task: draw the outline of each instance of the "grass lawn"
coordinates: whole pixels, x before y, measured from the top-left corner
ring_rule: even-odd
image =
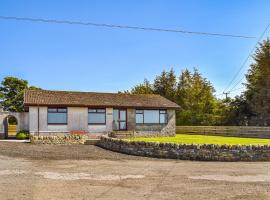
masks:
[[[266,145],[264,144],[270,145],[270,139],[247,138],[233,137],[214,136],[198,135],[178,134],[174,137],[168,137],[148,138],[133,138],[128,140],[133,141],[138,141],[159,142],[168,142],[172,143],[189,144],[217,144],[221,145],[224,144],[233,145],[237,144],[244,145],[256,145],[254,144],[262,145]]]

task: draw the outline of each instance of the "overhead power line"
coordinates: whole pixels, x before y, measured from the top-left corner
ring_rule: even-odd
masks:
[[[239,87],[241,88],[237,88],[228,92],[221,93],[216,95],[217,96],[225,95],[226,96],[232,92],[235,91],[240,90],[246,88],[244,87]]]
[[[239,88],[237,88],[229,91],[231,92],[243,89],[246,87],[241,87]]]
[[[5,20],[29,21],[32,22],[50,23],[63,24],[75,25],[92,26],[101,27],[112,28],[129,29],[136,30],[149,31],[170,32],[175,33],[190,34],[203,35],[210,36],[231,37],[238,38],[251,39],[256,37],[251,36],[232,34],[215,33],[207,32],[203,32],[191,31],[174,29],[154,28],[150,27],[134,26],[125,25],[107,24],[103,23],[87,22],[80,21],[60,20],[53,19],[35,18],[24,17],[6,16],[0,16],[0,19]]]
[[[237,82],[236,83],[231,89],[229,92],[235,90],[233,89],[237,86],[244,80],[245,76],[244,76]]]
[[[237,82],[231,89],[231,90],[228,90],[239,74],[248,61],[251,56],[255,50],[257,46],[262,39],[269,28],[270,26],[270,22],[263,31],[261,35],[259,36],[257,41],[254,46],[251,50],[246,58],[236,73],[231,80],[228,85],[224,90],[223,93],[226,91],[229,92],[234,89],[244,78],[243,76],[242,79]]]

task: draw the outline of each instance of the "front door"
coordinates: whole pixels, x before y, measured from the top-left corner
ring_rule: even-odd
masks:
[[[127,130],[127,117],[126,113],[127,113],[126,109],[114,109],[113,112],[113,125],[114,130]]]

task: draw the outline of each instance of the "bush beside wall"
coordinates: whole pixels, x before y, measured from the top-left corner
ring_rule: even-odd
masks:
[[[102,136],[98,146],[102,147],[106,149],[114,151],[128,154],[132,155],[152,157],[161,158],[166,158],[186,160],[213,161],[270,161],[270,146],[258,146],[254,145],[250,146],[234,145],[233,146],[227,145],[192,145],[169,143],[158,143],[154,142],[134,141],[123,140],[115,138],[111,138],[107,136]]]
[[[29,139],[30,133],[29,135],[29,131],[25,130],[20,130],[22,131],[17,132],[16,137],[16,139],[21,139],[22,140]]]

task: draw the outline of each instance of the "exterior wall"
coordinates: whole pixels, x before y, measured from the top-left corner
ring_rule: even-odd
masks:
[[[88,131],[91,133],[102,133],[103,131],[103,133],[107,132],[106,125],[88,125]]]
[[[31,106],[30,108],[29,106],[29,130],[31,134],[33,134],[38,132],[38,130],[41,132],[46,132],[50,130],[54,130],[54,127],[48,127],[47,122],[47,107],[39,107],[39,111],[38,112],[38,107]],[[39,126],[38,124],[38,120],[39,118]],[[39,117],[38,118],[38,113],[39,113]]]
[[[47,107],[39,107],[39,129],[43,131],[48,131],[49,129],[47,125]],[[38,119],[37,117],[36,122]]]
[[[113,130],[113,108],[106,108],[106,131],[108,132],[112,132]]]
[[[47,125],[46,129],[40,129],[40,132],[64,132],[62,133],[68,132],[68,125]]]
[[[47,122],[47,107],[39,107],[39,111],[38,112],[38,107],[30,106],[29,109],[29,130],[32,135],[37,134],[39,130],[40,135],[41,134],[51,134],[54,132],[67,132],[67,125],[48,125]],[[39,118],[39,128],[38,125],[38,119]],[[39,113],[39,117],[38,117],[38,113]]]
[[[113,129],[113,108],[106,108],[106,125],[88,125],[88,131],[91,133],[107,133],[112,131]],[[88,117],[87,115],[87,119],[88,121]]]
[[[29,129],[30,133],[33,133],[38,131],[38,108],[36,107],[29,107]],[[41,122],[44,123],[46,122]],[[47,123],[47,120],[46,121]]]
[[[68,131],[77,130],[88,130],[88,108],[86,107],[68,107],[68,120],[67,129]]]
[[[175,136],[176,125],[175,124],[175,110],[167,110],[168,118],[168,123],[166,124],[159,124],[155,125],[151,124],[136,124],[136,126],[134,136],[137,137],[142,137],[167,136]]]
[[[128,108],[127,111],[127,127],[128,131],[134,131],[136,128],[136,109]]]
[[[90,133],[108,133],[113,131],[113,108],[106,108],[106,125],[88,125],[88,107],[68,107],[67,114],[68,125],[47,125],[47,107],[39,107],[39,130],[40,134],[57,134],[61,133],[65,134],[73,130],[82,130],[86,131]],[[152,125],[136,125],[136,113],[135,109],[128,108],[127,111],[127,127],[128,131],[134,131],[134,136],[137,137],[162,136],[175,136],[175,110],[167,110],[168,116],[168,123],[163,125],[164,124]],[[38,107],[30,107],[29,110],[30,132],[33,134],[38,132]]]
[[[29,113],[27,112],[21,112],[23,113],[19,113],[19,117],[20,125],[18,132],[20,130],[29,130]]]
[[[136,109],[129,108],[128,110],[127,108],[127,127],[128,131],[134,131],[134,137],[144,137],[163,136],[174,136],[175,134],[176,127],[175,122],[175,110],[167,110],[168,116],[168,123],[166,124],[140,124],[136,124]]]
[[[39,134],[42,135],[61,135],[66,134],[70,131],[75,130],[83,130],[90,133],[105,133],[110,132],[112,131],[113,119],[113,109],[111,108],[106,108],[106,125],[88,125],[88,108],[86,107],[68,107],[67,110],[67,125],[48,125],[47,120],[47,113],[48,107],[39,107]],[[30,133],[33,135],[38,133],[38,107],[35,107],[31,106],[30,108],[29,106]]]
[[[4,112],[0,112],[0,139],[4,139],[5,137],[5,121],[8,116],[14,116],[17,120],[17,132],[21,130],[29,130],[29,113],[25,112],[6,112],[2,111]]]

